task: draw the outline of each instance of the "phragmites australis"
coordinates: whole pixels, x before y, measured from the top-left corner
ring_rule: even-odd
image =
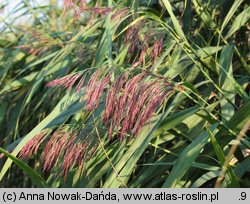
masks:
[[[99,122],[104,124],[107,133],[108,139],[118,138],[120,142],[138,136],[141,130],[151,119],[164,101],[177,87],[165,77],[154,74],[148,70],[135,69],[136,63],[141,65],[145,57],[149,53],[151,59],[156,63],[158,57],[163,49],[163,37],[157,38],[154,31],[144,34],[142,40],[140,35],[145,22],[140,21],[129,28],[125,37],[125,42],[130,45],[129,52],[131,57],[133,52],[138,51],[131,68],[125,69],[121,69],[117,67],[110,68],[104,66],[93,71],[93,69],[88,69],[67,75],[49,82],[46,86],[51,87],[60,86],[67,90],[74,89],[85,103],[84,111],[91,114],[99,107],[100,103],[104,103],[104,110],[100,117]],[[62,175],[66,178],[70,169],[76,166],[82,169],[85,162],[91,158],[99,143],[99,140],[84,136],[85,132],[61,129],[59,128],[50,136],[45,132],[39,134],[34,137],[24,146],[19,155],[22,158],[28,158],[37,153],[39,148],[43,150],[41,156],[44,171],[49,171],[58,167],[61,169]],[[72,8],[80,6],[81,10],[89,10],[86,6],[86,1],[75,1],[65,0],[65,5]],[[92,11],[100,14],[107,12],[96,8],[91,8]],[[116,13],[115,19],[120,14],[122,15],[126,10]]]
[[[19,153],[19,157],[21,157],[25,159],[26,158],[30,158],[32,155],[36,154],[39,148],[42,143],[46,138],[46,133],[47,135],[46,131],[44,131],[39,134],[35,135],[31,140],[29,140]]]
[[[92,7],[88,7],[87,4],[90,1],[88,0],[64,0],[64,9],[63,14],[67,13],[65,12],[73,10],[74,12],[75,19],[77,19],[79,18],[81,13],[88,12],[92,12],[90,13],[94,14],[106,15],[114,10],[113,9],[112,7],[97,7],[99,6]]]
[[[20,49],[27,51],[30,54],[35,56],[40,55],[44,53],[55,46],[61,46],[64,44],[58,39],[54,38],[47,34],[39,30],[29,27],[22,25],[24,26],[19,27],[19,28],[25,35],[26,36],[27,35],[29,42],[30,43],[16,46],[14,47]]]
[[[40,157],[43,164],[43,171],[50,171],[56,168],[60,168],[62,175],[66,180],[69,170],[77,165],[81,170],[83,167],[85,162],[87,162],[92,156],[97,147],[96,137],[92,133],[89,137],[90,131],[89,129],[85,129],[82,131],[76,131],[70,130],[66,131],[60,129],[55,132],[49,137],[46,131],[36,135],[23,147],[19,154],[19,157],[25,159],[29,158],[37,153],[38,149],[43,145],[43,150]],[[45,142],[43,141],[48,140]]]
[[[144,125],[149,121],[168,95],[172,93],[175,88],[173,84],[163,77],[154,75],[150,72],[145,70],[135,73],[135,71],[127,70],[120,71],[116,77],[111,80],[113,75],[116,73],[116,68],[110,69],[103,67],[96,70],[89,78],[88,82],[85,82],[85,72],[80,72],[68,75],[64,77],[51,81],[46,85],[51,87],[56,86],[61,86],[69,90],[75,87],[75,91],[77,92],[84,87],[83,96],[86,104],[85,111],[94,111],[99,105],[101,101],[105,102],[105,107],[102,120],[104,125],[108,130],[108,138],[111,139],[116,135],[121,143],[130,134],[130,138],[137,137]],[[84,136],[85,132],[58,130],[48,139],[46,139],[48,134],[45,132],[37,135],[26,144],[18,155],[23,158],[27,158],[33,155],[38,151],[39,147],[43,144],[44,148],[42,154],[41,159],[43,163],[43,170],[51,170],[59,166],[62,171],[62,175],[66,178],[69,170],[75,166],[82,168],[85,162],[91,157],[99,143],[98,139],[93,142],[93,138]],[[105,101],[100,98],[106,96]]]
[[[51,81],[46,85],[51,87],[56,86],[61,86],[69,90],[75,87],[76,92],[83,88],[83,92],[77,94],[82,94],[86,104],[85,111],[95,111],[101,102],[105,102],[105,108],[102,117],[103,123],[107,129],[108,138],[111,139],[116,135],[120,142],[128,137],[131,138],[138,136],[143,127],[153,116],[165,99],[168,96],[174,91],[175,86],[162,76],[157,76],[149,71],[143,70],[139,72],[132,69],[127,69],[119,72],[114,68],[110,69],[105,66],[96,70],[85,83],[85,72],[79,72]],[[86,132],[58,130],[47,140],[46,132],[37,135],[26,144],[18,155],[23,158],[27,158],[36,153],[41,145],[44,144],[44,148],[42,154],[41,159],[43,163],[43,170],[51,170],[56,167],[60,167],[62,171],[62,175],[66,178],[69,170],[75,166],[82,168],[86,160],[90,159],[99,144],[98,139],[93,142],[93,138],[84,136]],[[102,96],[106,96],[106,100],[102,100]]]
[[[78,79],[82,76],[82,73],[81,72],[72,74],[66,76],[52,81],[47,84],[46,86],[51,87],[58,86],[62,86],[66,89],[70,90]],[[83,77],[80,82],[79,83],[79,84],[83,83]],[[76,88],[77,90],[79,89],[77,88]]]
[[[143,26],[144,28],[146,22],[144,20],[140,20],[132,25],[128,28],[126,33],[124,42],[129,45],[129,60],[130,62],[133,56],[133,60],[132,62],[133,66],[142,65],[144,59],[148,54],[149,59],[153,59],[155,64],[162,51],[163,51],[163,43],[164,37],[160,34],[156,32],[152,29],[151,30],[146,32],[145,34],[143,31]],[[152,49],[150,45],[150,44],[152,44]]]
[[[94,111],[100,104],[102,95],[106,92],[105,108],[104,112],[103,121],[106,126],[109,126],[109,137],[116,133],[120,140],[127,134],[134,136],[138,135],[141,129],[145,124],[153,115],[154,113],[168,95],[174,90],[174,86],[167,80],[162,77],[156,76],[148,71],[143,71],[140,73],[134,75],[130,75],[130,71],[124,71],[117,76],[112,82],[111,79],[111,75],[114,74],[114,69],[109,70],[105,67],[103,67],[94,72],[87,83],[84,91],[83,98],[85,99],[87,111]],[[71,74],[67,76],[57,79],[48,83],[47,86],[61,86],[70,90],[75,84],[77,93],[83,86],[84,82],[84,76],[81,71],[80,73]],[[76,83],[77,79],[79,83]]]
[[[112,71],[106,71],[106,67],[103,67],[94,72],[90,78],[87,85],[86,86],[85,90],[87,109],[89,110],[93,110],[99,105],[101,97],[105,89],[110,82]],[[106,72],[106,74],[104,73]]]
[[[110,123],[109,132],[109,137],[111,137],[114,131],[116,132],[120,140],[120,141],[128,134],[134,136],[138,135],[141,129],[145,124],[153,115],[156,110],[162,103],[165,98],[173,91],[173,87],[170,83],[163,80],[163,79],[151,77],[147,72],[139,73],[141,74],[136,75],[129,79],[128,77],[128,73],[124,72],[114,82],[109,89],[107,95],[106,100],[106,104],[104,118],[104,122],[106,126]]]

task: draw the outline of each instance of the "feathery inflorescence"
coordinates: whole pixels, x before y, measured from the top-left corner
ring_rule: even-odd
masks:
[[[138,135],[145,124],[150,121],[154,114],[163,102],[167,96],[173,92],[174,86],[168,80],[161,76],[157,76],[146,70],[139,71],[133,71],[130,69],[117,72],[119,75],[110,80],[117,73],[115,68],[110,69],[105,66],[96,70],[91,76],[85,87],[85,90],[82,92],[86,105],[85,111],[93,111],[98,107],[101,102],[102,95],[106,93],[105,107],[103,117],[103,123],[108,129],[108,135],[110,140],[115,134],[121,142],[130,134],[132,138]],[[99,142],[96,140],[95,142],[83,132],[69,130],[67,131],[59,129],[47,140],[42,153],[41,159],[43,163],[43,170],[48,171],[58,167],[62,170],[62,175],[66,178],[70,169],[76,166],[82,168],[86,160],[91,158]],[[62,86],[67,89],[71,89],[75,84],[77,93],[83,86],[85,75],[81,72],[77,72],[48,83],[47,86]],[[23,158],[27,158],[35,154],[47,137],[45,133],[41,133],[28,142],[21,151],[19,156]]]
[[[143,28],[145,25],[145,20],[142,20],[137,22],[133,25],[128,28],[126,33],[125,35],[124,42],[129,45],[129,57],[128,61],[130,62],[133,57],[132,63],[133,67],[135,67],[139,65],[142,65],[144,58],[148,55],[149,59],[153,59],[153,60],[155,64],[160,54],[162,53],[163,49],[163,36],[158,33],[152,29],[148,30],[147,29],[147,33],[143,32]],[[152,49],[151,47],[152,44]]]
[[[28,35],[29,41],[29,42],[30,43],[26,44],[15,46],[15,48],[22,49],[26,51],[28,51],[29,54],[34,55],[34,56],[39,55],[47,51],[54,46],[62,46],[62,42],[60,40],[56,39],[55,39],[49,35],[42,32],[31,27],[23,26],[19,28],[24,34]]]
[[[144,25],[144,21],[138,21],[127,30],[124,41],[127,44],[129,44],[129,52],[130,54],[134,53],[135,49],[140,46],[140,35],[139,37],[140,32]]]
[[[128,138],[130,139],[138,136],[142,128],[151,120],[155,113],[161,106],[164,101],[176,88],[171,82],[162,76],[158,76],[147,70],[142,70],[136,67],[142,64],[146,56],[152,59],[156,62],[163,49],[163,36],[158,38],[153,30],[147,33],[141,33],[146,22],[142,20],[129,27],[125,36],[124,42],[129,45],[129,62],[133,57],[132,65],[130,68],[121,70],[115,66],[111,68],[104,66],[93,71],[90,69],[70,74],[61,78],[49,82],[46,86],[51,87],[60,86],[68,90],[74,88],[75,92],[84,91],[79,93],[86,104],[84,110],[89,113],[93,112],[99,107],[100,103],[105,102],[105,107],[101,120],[106,128],[109,140],[117,136],[120,142]],[[48,140],[46,134],[40,134],[36,136],[24,146],[19,156],[23,158],[27,158],[36,153],[40,146],[44,146],[41,156],[41,160],[43,163],[43,171],[50,171],[56,168],[60,168],[63,176],[66,180],[68,173],[73,167],[77,166],[82,169],[85,162],[91,158],[99,143],[99,139],[94,141],[90,137],[86,137],[78,131],[74,131],[70,130],[66,131],[59,128]],[[88,11],[97,14],[106,14],[113,11],[113,8],[102,8],[96,7],[88,8],[85,0],[80,1],[64,0],[65,8],[74,10],[77,16],[79,12]],[[111,20],[126,15],[127,9],[117,11],[111,16]],[[87,73],[91,74],[88,81],[85,80]]]
[[[157,39],[154,43],[153,48],[154,63],[156,63],[157,60],[160,53],[162,52],[163,48],[163,37],[159,38],[161,39]]]
[[[164,100],[173,90],[173,86],[168,82],[163,79],[152,77],[147,73],[145,72],[138,74],[129,79],[126,72],[120,75],[113,83],[108,91],[106,99],[106,106],[104,116],[104,122],[107,126],[108,122],[110,123],[109,132],[109,136],[116,132],[121,142],[125,136],[129,134],[133,136],[138,135],[141,129],[145,124],[153,115],[154,113]]]
[[[50,171],[56,168],[62,169],[62,174],[66,180],[66,178],[70,169],[77,165],[79,167],[82,169],[85,162],[89,160],[92,156],[97,147],[97,144],[92,137],[90,140],[87,135],[82,135],[81,132],[69,130],[70,131],[61,130],[59,129],[50,137],[43,148],[43,151],[41,156],[41,160],[43,164],[43,171]],[[47,137],[48,137],[46,132],[37,135],[28,142],[22,149],[19,154],[19,157],[26,159],[37,153],[38,148],[42,145]]]
[[[152,117],[154,113],[164,100],[174,89],[173,85],[168,81],[162,77],[156,76],[147,71],[142,71],[141,73],[130,76],[130,71],[124,71],[113,81],[111,81],[111,75],[114,74],[114,69],[109,70],[105,67],[103,67],[94,72],[91,76],[85,88],[84,95],[86,106],[86,110],[93,111],[98,107],[101,101],[101,97],[105,92],[107,90],[105,107],[103,119],[105,125],[109,127],[109,136],[116,132],[121,140],[125,135],[129,134],[136,136],[148,120]],[[71,88],[80,77],[82,77],[77,84],[76,89],[77,93],[82,87],[84,82],[82,73],[75,73],[77,74],[72,74],[48,83],[47,86],[62,86],[67,89]]]
[[[58,166],[62,169],[62,175],[66,178],[68,174],[69,169],[74,167],[76,165],[80,167],[82,167],[85,161],[89,159],[87,152],[88,149],[90,145],[91,145],[89,141],[84,139],[80,137],[78,132],[68,131],[67,132],[63,131],[58,131],[54,133],[50,139],[46,144],[42,155],[42,160],[44,163],[43,170],[50,170]],[[62,158],[62,161],[59,166],[59,159]]]
[[[31,140],[27,142],[25,146],[23,147],[19,153],[19,157],[23,158],[24,159],[29,158],[37,153],[38,150],[43,141],[46,139],[47,133],[48,132],[44,131],[39,134],[35,135]]]
[[[78,84],[77,88],[75,89],[79,90],[83,84],[84,82],[83,72],[80,72],[76,73],[70,74],[61,78],[57,79],[54,80],[46,84],[48,85],[45,86],[50,87],[61,86],[65,88],[66,89],[70,90],[79,78],[82,77]]]
[[[112,70],[107,72],[105,65],[104,67],[99,69],[93,73],[89,80],[87,85],[86,86],[85,92],[87,108],[89,110],[93,110],[98,106],[100,102],[101,96],[104,92],[105,88],[107,88],[107,87],[110,82],[112,71]],[[108,72],[105,74],[103,73]]]
[[[65,14],[67,10],[68,11],[73,10],[74,12],[75,19],[78,19],[80,17],[81,13],[88,12],[92,12],[90,13],[94,14],[106,15],[114,10],[113,9],[112,7],[97,7],[99,6],[92,7],[88,7],[87,4],[87,0],[64,0],[64,10],[63,14]]]

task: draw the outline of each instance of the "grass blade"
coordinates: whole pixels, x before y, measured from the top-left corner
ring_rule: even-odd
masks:
[[[15,163],[18,167],[22,169],[30,178],[35,185],[40,188],[48,188],[49,186],[47,184],[40,175],[27,165],[23,162],[11,154],[4,150],[5,149],[0,148],[0,152],[2,153]]]
[[[172,188],[176,187],[183,176],[188,170],[189,168],[195,160],[199,155],[200,152],[207,143],[209,138],[209,135],[207,131],[203,131],[194,141],[183,150],[179,156],[168,177],[162,187],[167,188]],[[209,129],[213,132],[214,132],[218,125],[216,124]]]

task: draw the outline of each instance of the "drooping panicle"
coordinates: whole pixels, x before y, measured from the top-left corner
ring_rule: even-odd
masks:
[[[132,138],[137,136],[146,123],[150,122],[151,119],[155,113],[169,94],[176,90],[174,84],[162,76],[157,75],[148,70],[142,70],[128,69],[118,70],[115,68],[108,68],[105,66],[98,69],[91,74],[84,91],[84,99],[86,103],[86,110],[94,111],[99,105],[101,101],[102,95],[106,92],[106,101],[103,117],[103,122],[108,130],[108,135],[110,140],[114,134],[119,138],[120,142],[124,140],[129,134],[131,139]],[[82,168],[85,161],[89,159],[95,150],[93,144],[89,138],[82,139],[77,132],[67,131],[56,131],[51,137],[45,146],[42,156],[42,160],[44,164],[43,170],[50,170],[55,168],[58,166],[62,171],[62,175],[66,178],[69,171],[76,166]],[[72,87],[80,76],[73,74],[53,81],[50,86],[61,85],[65,87]],[[76,86],[77,91],[83,84],[83,75]],[[161,45],[159,44],[158,51]]]
[[[132,131],[132,135],[138,135],[140,131],[146,122],[151,119],[153,115],[157,109],[163,102],[166,97],[173,91],[173,87],[172,87],[168,85],[167,86],[161,83],[160,83],[153,85],[151,95],[149,92],[148,94],[149,97],[148,97],[143,109],[142,109],[138,115],[137,120],[134,126]]]
[[[77,80],[81,77],[82,77],[77,86],[76,90],[79,91],[82,86],[84,82],[83,72],[80,72],[76,73],[70,74],[61,78],[56,79],[46,84],[48,85],[45,86],[49,87],[60,86],[64,87],[64,88],[69,90],[72,89],[73,86]]]
[[[69,131],[66,132],[58,130],[52,135],[50,139],[46,144],[41,158],[44,163],[43,168],[43,170],[50,170],[55,167],[56,167],[59,161],[61,155],[62,156],[63,156],[66,148],[71,145],[72,141],[71,137],[72,138],[76,137],[76,133]]]
[[[140,45],[140,38],[139,36],[140,32],[144,25],[144,21],[138,21],[138,22],[131,26],[127,31],[125,37],[125,43],[129,44],[130,45],[129,48],[129,53],[131,54],[135,51],[136,47]]]
[[[159,55],[162,51],[163,49],[163,37],[160,37],[162,38],[156,40],[154,43],[153,48],[153,52],[154,62],[155,64]]]
[[[106,67],[103,67],[94,72],[90,78],[86,87],[85,92],[87,108],[89,110],[93,110],[99,105],[101,97],[105,89],[109,83],[111,78],[111,75],[112,71],[108,71],[107,72]]]
[[[107,15],[109,13],[113,11],[113,7],[98,7],[98,5],[97,5],[94,7],[88,7],[87,4],[88,1],[86,0],[64,0],[64,8],[63,15],[65,15],[66,11],[68,11],[73,10],[75,19],[78,19],[80,17],[81,13],[87,12],[91,12],[93,14]]]
[[[66,178],[68,174],[69,169],[73,167],[76,165],[82,169],[86,157],[88,145],[89,145],[87,142],[77,141],[77,138],[74,138],[72,144],[65,150],[65,154],[62,165],[62,175]]]
[[[112,7],[92,7],[88,9],[89,11],[95,14],[106,15],[114,10],[113,9]]]
[[[123,93],[123,87],[126,82],[128,79],[128,73],[124,72],[126,73],[122,73],[113,83],[109,89],[107,95],[106,100],[106,104],[104,116],[104,122],[107,127],[108,121],[111,118],[109,117],[114,117],[115,119],[113,120],[117,121],[120,121],[121,117],[121,112],[117,112],[118,105],[119,106],[121,106],[120,102],[120,98]],[[113,122],[110,127],[110,129],[117,128],[112,126]],[[109,135],[110,137],[112,136],[110,135]],[[112,132],[111,130],[110,132]]]
[[[37,153],[38,150],[43,141],[46,139],[47,132],[45,131],[44,131],[39,134],[35,135],[31,140],[27,142],[25,146],[20,150],[22,151],[20,151],[18,156],[21,158],[25,159],[29,158]]]
[[[83,13],[87,8],[87,1],[85,0],[64,0],[64,8],[63,15],[65,15],[66,11],[71,10],[73,10],[74,11],[75,19],[79,18],[79,17],[82,11]]]
[[[126,135],[130,134],[134,136],[138,135],[141,129],[145,124],[153,115],[157,109],[162,103],[167,96],[173,91],[173,86],[162,78],[158,77],[152,77],[147,71],[142,73],[138,74],[129,79],[122,74],[117,78],[109,89],[107,95],[106,101],[106,105],[104,117],[104,123],[107,125],[109,121],[109,138],[116,132],[121,142]]]
[[[46,144],[42,156],[43,166],[43,170],[49,171],[55,168],[58,168],[62,170],[62,174],[66,180],[66,178],[70,169],[77,165],[81,169],[86,161],[90,159],[97,147],[96,143],[97,142],[93,143],[93,138],[89,138],[85,135],[80,135],[80,133],[69,130],[70,131],[65,131],[58,130],[51,136],[50,140]]]

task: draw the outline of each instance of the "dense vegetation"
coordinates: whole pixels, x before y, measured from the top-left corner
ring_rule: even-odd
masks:
[[[41,6],[33,1],[22,0],[8,16],[1,14],[0,55],[0,136],[0,174],[1,186],[8,187],[204,187],[250,187],[250,136],[248,130],[250,126],[250,100],[249,96],[250,60],[250,34],[249,27],[250,9],[248,0],[182,0],[130,0],[126,1],[112,0],[64,0],[62,7],[56,0],[51,0],[47,6]],[[4,10],[8,3],[0,5]]]

